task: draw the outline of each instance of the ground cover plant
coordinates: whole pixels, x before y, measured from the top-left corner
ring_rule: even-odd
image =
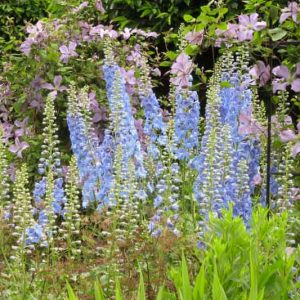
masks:
[[[170,1],[169,15],[149,11],[151,4],[141,1],[142,18],[154,14],[161,22],[149,29],[142,21],[139,27],[124,16],[134,16],[134,11],[118,16],[118,5],[97,1],[51,3],[47,10],[53,14],[25,27],[26,36],[14,54],[4,56],[1,76],[0,97],[0,227],[0,299],[298,299],[300,286],[299,211],[299,184],[300,122],[298,115],[300,84],[300,62],[298,58],[300,5],[296,3],[244,1],[240,8],[230,1],[212,1],[193,10],[195,3]],[[179,6],[186,9],[178,30],[161,33],[155,32],[180,17]],[[163,11],[169,5],[162,3],[158,6]],[[127,1],[128,6],[135,8],[135,2]],[[168,49],[161,49],[163,40]]]

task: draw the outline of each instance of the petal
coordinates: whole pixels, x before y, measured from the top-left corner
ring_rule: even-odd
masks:
[[[291,16],[291,13],[287,12],[289,13],[286,12],[281,14],[279,22],[280,24],[284,22],[287,18]]]
[[[286,66],[282,65],[280,66],[276,66],[278,67],[273,68],[272,73],[276,76],[286,79],[288,79],[290,75],[289,70]]]
[[[296,143],[292,148],[292,153],[293,157],[297,157],[296,156],[300,151],[300,142]]]
[[[285,91],[287,87],[287,82],[280,82],[276,80],[275,79],[272,83],[273,87],[273,93],[274,93],[279,90]]]
[[[59,48],[59,49],[62,54],[68,54],[69,51],[67,46],[65,45],[64,45]]]
[[[54,86],[52,84],[48,83],[45,83],[40,86],[45,89],[52,90],[54,89]]]
[[[60,75],[54,77],[54,82],[53,80],[55,88],[58,88],[60,85],[62,80],[62,76]]]
[[[252,15],[251,13],[249,20],[250,18],[250,23],[254,24],[257,23],[258,15],[257,13],[253,13]]]
[[[291,85],[291,89],[296,92],[300,92],[300,79],[297,79],[293,81]]]
[[[237,18],[239,19],[239,24],[244,26],[248,26],[249,22],[250,24],[250,20],[249,16],[245,15],[241,15]]]
[[[289,129],[285,130],[281,132],[280,133],[280,138],[282,142],[288,142],[294,140],[296,137],[296,135],[293,130]]]
[[[297,63],[296,68],[296,72],[295,73],[296,75],[300,75],[300,63]]]

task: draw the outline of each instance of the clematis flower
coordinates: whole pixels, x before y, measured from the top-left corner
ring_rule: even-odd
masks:
[[[185,87],[189,86],[189,83],[190,75],[193,69],[193,64],[188,55],[182,53],[180,54],[179,54],[176,60],[173,64],[171,68],[171,74],[175,75],[175,77],[171,78],[170,81],[171,82],[176,86]]]
[[[300,154],[300,122],[298,122],[297,127],[298,134],[294,134],[296,133],[292,130],[290,129],[283,130],[279,135],[281,141],[285,143],[298,140],[299,141],[295,143],[292,148],[292,156],[295,157],[296,157],[299,152]]]
[[[270,71],[270,67],[269,65],[265,65],[263,61],[258,60],[254,66],[253,66],[249,72],[250,75],[255,79],[259,79],[259,86],[264,86],[269,81],[271,76]]]
[[[287,86],[291,85],[291,89],[296,92],[300,92],[300,78],[295,77],[300,75],[300,64],[299,62],[296,66],[296,70],[294,74],[292,76],[291,74],[286,66],[282,65],[275,67],[272,71],[273,74],[278,77],[277,79],[273,80],[272,84],[273,86],[273,91],[274,93],[279,90],[286,90]]]
[[[299,19],[298,21],[298,16],[300,12],[300,5],[295,2],[290,2],[287,8],[282,9],[282,13],[279,20],[280,24],[284,22],[284,21],[290,17],[291,17],[294,22],[298,24],[300,23]]]
[[[35,43],[34,39],[32,38],[28,38],[20,45],[20,49],[27,57],[30,54],[32,45]]]
[[[230,45],[226,43],[229,40],[236,39],[237,37],[237,33],[238,25],[236,24],[228,23],[227,28],[226,30],[216,29],[215,34],[216,32],[217,39],[215,42],[215,46],[218,47],[220,47],[223,41],[224,42],[225,42],[228,47]]]
[[[69,46],[64,45],[59,48],[60,51],[62,55],[61,54],[60,59],[63,63],[67,63],[70,57],[74,57],[78,56],[78,55],[75,50],[77,45],[75,42],[69,42]]]
[[[36,109],[36,111],[41,111],[44,106],[43,99],[41,94],[37,93],[34,97],[33,100],[31,100],[29,104],[32,108]]]
[[[185,39],[192,44],[197,45],[201,45],[203,40],[204,35],[204,31],[202,30],[198,32],[194,31],[192,31],[190,32],[185,35]]]
[[[93,123],[97,123],[100,121],[106,121],[107,119],[107,112],[106,107],[100,107],[98,102],[96,98],[96,94],[93,92],[92,92],[88,94],[90,101],[90,108],[94,113],[94,115],[92,119]]]
[[[10,152],[15,153],[18,157],[22,158],[22,151],[23,151],[30,146],[24,141],[21,142],[17,136],[15,139],[15,144],[10,146],[9,149]]]
[[[105,9],[104,8],[101,0],[96,0],[95,3],[95,8],[102,13],[105,13]]]
[[[253,118],[252,114],[252,110],[250,110],[246,112],[242,111],[239,116],[239,124],[238,133],[242,135],[256,134],[265,133],[265,128],[261,125],[258,122],[258,121]]]
[[[29,119],[27,116],[23,121],[18,121],[17,119],[14,123],[16,127],[18,127],[17,131],[16,129],[15,132],[15,137],[20,137],[27,134],[30,134],[30,132],[28,128],[27,127]]]
[[[44,83],[42,86],[42,88],[53,91],[48,94],[50,95],[55,99],[57,95],[57,92],[62,92],[68,89],[66,88],[68,87],[61,85],[62,80],[62,76],[60,75],[56,76],[54,78],[53,84],[48,83]]]
[[[239,25],[237,35],[239,41],[253,40],[253,33],[262,29],[266,27],[266,22],[264,21],[258,22],[258,13],[254,13],[250,15],[241,15],[238,17],[239,21]]]

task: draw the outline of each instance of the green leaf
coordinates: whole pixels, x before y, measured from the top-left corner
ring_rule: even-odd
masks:
[[[214,270],[213,281],[212,292],[213,296],[213,300],[228,300],[225,292],[219,279],[217,267],[216,262],[216,258],[214,258]]]
[[[188,300],[192,300],[192,288],[190,284],[188,269],[184,253],[182,253],[182,262],[181,267],[182,285],[182,289],[183,299]]]
[[[104,293],[100,283],[98,279],[96,279],[94,283],[94,292],[95,300],[104,300]]]
[[[164,290],[164,286],[161,286],[159,289],[156,299],[157,300],[165,300],[163,298]]]
[[[273,29],[269,29],[268,31],[271,37],[272,41],[276,41],[280,40],[284,37],[286,36],[287,32],[288,31],[286,31],[281,28],[275,28]]]
[[[251,282],[250,291],[249,300],[254,300],[258,299],[258,285],[257,258],[257,254],[255,250],[255,246],[252,245],[252,242],[250,245],[250,270]]]
[[[184,21],[189,23],[190,22],[194,22],[196,19],[192,16],[188,14],[185,14],[183,17]]]
[[[168,61],[165,61],[159,64],[161,65],[159,66],[163,67],[167,67],[171,66],[172,62]]]
[[[223,88],[229,88],[234,86],[230,83],[231,82],[226,81],[224,81],[220,83],[220,87]]]
[[[120,282],[118,278],[116,278],[115,294],[115,300],[123,300],[123,298],[121,288]]]
[[[67,285],[68,299],[69,300],[78,300],[78,299],[75,294],[70,284],[69,283],[68,281],[66,284]]]
[[[205,275],[204,263],[202,263],[200,270],[196,278],[195,285],[193,291],[193,299],[196,300],[205,300],[205,286],[206,282]]]
[[[140,278],[139,282],[138,295],[137,300],[146,300],[145,290],[143,276],[141,269],[139,272],[140,272]]]

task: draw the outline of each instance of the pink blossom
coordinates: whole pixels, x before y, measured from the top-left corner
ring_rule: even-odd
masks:
[[[28,38],[20,45],[20,49],[27,57],[30,54],[32,45],[35,43],[34,39],[30,38]]]
[[[124,40],[128,40],[130,38],[131,34],[131,29],[130,29],[126,27],[127,28],[123,28],[125,29],[121,32],[122,37],[123,35]]]
[[[239,124],[238,133],[242,135],[248,135],[253,134],[257,135],[258,134],[265,133],[266,131],[264,127],[256,120],[253,118],[252,113],[252,108],[247,111],[242,111],[239,116]]]
[[[300,154],[300,142],[297,142],[292,148],[292,156],[295,157],[296,157],[299,152]]]
[[[272,72],[278,78],[274,79],[272,83],[273,87],[273,91],[274,93],[279,90],[286,90],[287,86],[291,85],[291,89],[296,92],[300,92],[300,78],[295,77],[300,75],[300,64],[299,62],[296,66],[296,70],[294,74],[291,75],[290,71],[289,71],[288,67],[287,67],[283,65],[278,66],[273,69]]]
[[[226,30],[215,29],[217,30],[215,32],[217,36],[218,37],[215,43],[216,48],[217,47],[220,47],[222,42],[225,42],[225,43],[228,47],[230,45],[227,43],[226,42],[237,38],[237,33],[238,25],[236,24],[228,23],[227,28]]]
[[[107,111],[105,106],[103,106],[100,108],[99,104],[96,98],[96,94],[94,92],[90,92],[92,93],[89,93],[90,104],[90,108],[94,113],[94,115],[92,119],[93,123],[98,123],[99,121],[103,121],[107,120]]]
[[[239,42],[240,41],[244,41],[249,40],[249,41],[253,39],[253,33],[262,29],[266,27],[266,22],[262,21],[258,23],[258,13],[254,13],[250,15],[241,15],[238,17],[239,21],[239,25],[237,34]]]
[[[27,126],[28,124],[29,119],[27,116],[23,121],[18,121],[17,119],[14,123],[16,127],[18,127],[17,131],[16,129],[15,132],[15,137],[20,137],[24,135],[30,134],[30,131]]]
[[[63,63],[67,63],[70,57],[74,57],[78,56],[78,55],[75,50],[77,45],[76,43],[71,41],[70,43],[69,41],[69,46],[64,45],[59,48],[60,51],[62,55],[61,54],[60,59]]]
[[[262,182],[262,178],[260,174],[259,173],[257,174],[253,177],[252,182],[254,185],[260,185]]]
[[[271,76],[270,71],[270,67],[269,65],[265,65],[263,61],[258,60],[254,66],[253,66],[249,72],[250,75],[255,79],[259,79],[259,86],[264,86],[269,81]]]
[[[101,0],[96,0],[95,3],[95,5],[96,9],[102,13],[105,13],[105,9],[104,8]]]
[[[41,111],[44,106],[43,99],[41,94],[37,93],[34,97],[33,100],[31,100],[29,104],[32,108],[36,109],[36,111]]]
[[[203,40],[204,34],[204,30],[202,30],[198,32],[194,31],[192,31],[188,33],[185,35],[185,39],[192,44],[197,45],[201,45]]]
[[[78,7],[77,7],[72,10],[73,13],[77,13],[81,11],[83,9],[89,5],[89,2],[87,1],[82,2]]]
[[[287,19],[287,18],[292,17],[292,19],[295,23],[299,24],[298,16],[300,12],[300,6],[295,2],[290,2],[287,8],[282,9],[282,14],[281,14],[279,22],[282,23]]]
[[[139,44],[135,44],[134,49],[129,52],[131,53],[127,56],[126,60],[130,62],[133,62],[137,65],[135,66],[140,66],[141,62],[142,55],[141,54],[141,48]]]
[[[176,76],[170,79],[170,80],[174,85],[182,87],[186,87],[189,86],[190,76],[190,75],[193,70],[193,64],[188,55],[187,55],[183,53],[179,54],[172,66],[171,69],[170,73]]]
[[[10,152],[17,154],[18,157],[22,158],[22,151],[23,151],[30,146],[24,141],[20,142],[19,138],[17,136],[15,139],[15,144],[10,146],[9,149]]]
[[[48,83],[44,83],[42,86],[42,88],[53,91],[48,94],[50,95],[54,98],[56,98],[57,94],[57,92],[62,92],[68,89],[66,88],[68,87],[61,85],[62,80],[62,76],[60,75],[56,76],[54,78],[53,84]]]
[[[283,130],[280,134],[280,138],[282,142],[288,142],[294,140],[296,137],[296,135],[293,130],[289,129],[285,130]]]

